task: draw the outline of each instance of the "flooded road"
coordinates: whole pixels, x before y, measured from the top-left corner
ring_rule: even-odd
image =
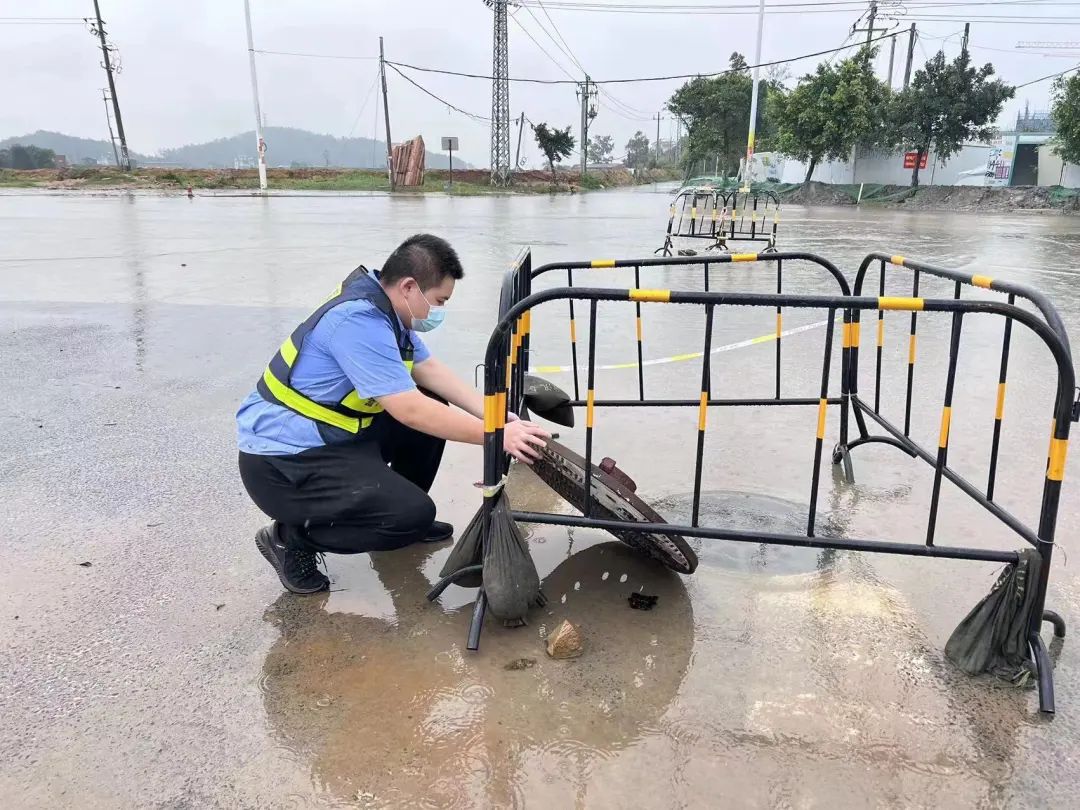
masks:
[[[236,473],[233,413],[282,339],[358,262],[376,266],[403,237],[424,229],[443,235],[459,248],[467,273],[429,346],[470,378],[495,319],[500,276],[523,245],[533,247],[534,262],[650,255],[662,242],[668,194],[644,188],[574,197],[392,198],[384,196],[208,197],[1,195],[0,200],[0,313],[7,358],[0,452],[6,518],[0,560],[0,803],[7,807],[993,807],[1066,806],[1080,784],[1080,664],[1075,639],[1053,643],[1059,714],[1051,721],[1037,715],[1035,693],[965,677],[943,659],[944,640],[995,580],[997,565],[693,540],[701,567],[686,579],[650,564],[602,533],[545,526],[527,528],[549,604],[514,631],[488,620],[479,654],[463,649],[473,591],[451,587],[436,606],[424,601],[449,546],[328,560],[333,590],[310,598],[285,595],[251,540],[264,519],[246,498]],[[821,253],[853,279],[860,258],[876,249],[1035,285],[1055,300],[1072,335],[1080,335],[1080,221],[1058,215],[956,215],[940,212],[788,208],[781,223],[780,247]],[[804,531],[816,424],[815,408],[714,408],[707,435],[701,523],[771,531]],[[856,449],[854,486],[823,461],[817,529],[847,536],[922,542],[933,469],[886,446]],[[696,409],[599,409],[595,452],[614,457],[663,516],[686,521],[691,509]],[[1016,330],[998,484],[1001,503],[1031,526],[1037,520],[1054,386],[1046,350]],[[995,403],[1001,323],[973,316],[964,326],[949,464],[984,484]],[[775,358],[773,311],[717,310],[713,396],[772,396]],[[701,350],[703,316],[698,308],[644,306],[644,354],[647,395],[697,399],[701,359],[664,360]],[[637,396],[634,308],[611,302],[599,311],[597,397]],[[922,320],[911,435],[935,448],[945,372],[948,322],[927,313]],[[823,312],[785,312],[781,369],[784,395],[816,398],[822,372]],[[1017,549],[1023,541],[947,484],[936,534],[938,544]],[[1080,578],[1067,562],[1080,522],[1074,459],[1066,476],[1048,605],[1075,626],[1080,616]],[[441,516],[462,527],[479,504],[480,448],[449,447],[433,493]],[[557,384],[573,389],[564,302],[534,313],[533,361]],[[908,314],[887,315],[881,411],[902,421]],[[515,468],[507,490],[519,509],[561,512],[568,508],[527,470]],[[711,270],[711,289],[771,292],[776,277],[761,265],[731,265]],[[586,652],[566,662],[546,658],[541,639],[565,617],[581,627]],[[808,264],[785,269],[785,292],[833,292],[833,282]],[[701,289],[701,271],[657,270],[641,286]],[[596,270],[575,275],[575,283],[633,287],[632,274]],[[629,610],[626,596],[636,591],[660,597],[651,612]],[[923,296],[952,297],[952,285],[923,280]],[[910,294],[910,276],[889,275],[889,294]],[[559,430],[568,447],[583,448],[583,430]],[[837,439],[837,418],[829,415],[826,451]],[[872,362],[865,360],[862,389],[873,390]],[[579,346],[589,336],[583,307],[578,316]],[[838,345],[829,388],[838,392]]]

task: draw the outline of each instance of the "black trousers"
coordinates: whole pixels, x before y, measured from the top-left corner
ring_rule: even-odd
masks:
[[[287,543],[315,551],[349,554],[397,549],[421,540],[434,523],[436,508],[428,493],[439,467],[446,441],[412,429],[382,413],[361,441],[325,446],[289,456],[270,456],[239,453],[239,470],[247,492],[260,509],[283,526]]]

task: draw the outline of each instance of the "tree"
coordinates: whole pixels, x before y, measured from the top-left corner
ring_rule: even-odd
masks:
[[[571,154],[576,144],[575,138],[571,135],[569,126],[563,130],[555,128],[549,129],[546,122],[533,126],[534,135],[537,145],[546,157],[551,174],[553,183],[557,182],[555,164]]]
[[[590,140],[588,148],[588,155],[590,159],[597,163],[605,163],[609,161],[614,150],[614,142],[611,136],[606,135],[602,136],[598,136]]]
[[[45,149],[34,146],[24,146],[20,144],[15,144],[0,151],[0,168],[8,168],[25,170],[47,168],[55,168],[55,152],[50,149]]]
[[[626,143],[626,157],[625,162],[628,167],[640,169],[648,166],[650,159],[650,142],[647,136],[640,130]]]
[[[910,87],[895,96],[890,111],[890,131],[893,144],[916,152],[911,187],[919,186],[919,163],[932,147],[938,160],[945,160],[958,152],[966,141],[985,141],[991,139],[996,131],[993,125],[1005,101],[1013,97],[1015,90],[1001,81],[989,78],[994,75],[993,66],[988,63],[979,68],[971,66],[969,52],[963,51],[951,62],[946,62],[944,52],[940,51],[914,74]]]
[[[888,109],[888,89],[874,77],[872,60],[876,51],[865,47],[857,55],[835,65],[820,63],[814,73],[804,76],[790,93],[775,92],[770,94],[771,116],[776,122],[776,151],[808,164],[805,181],[809,181],[815,168],[823,160],[838,160],[847,158],[855,145],[871,145],[883,139]]]
[[[687,124],[689,131],[689,144],[683,155],[683,162],[687,165],[703,158],[719,158],[721,170],[732,175],[738,170],[740,159],[744,154],[749,126],[749,112],[753,82],[748,72],[745,59],[737,52],[730,57],[731,72],[712,78],[695,78],[678,89],[668,102],[668,109]],[[766,81],[759,81],[759,104],[755,135],[759,144],[767,145],[775,132],[771,117],[766,116],[768,97],[780,89]]]
[[[1061,77],[1054,83],[1052,101],[1051,115],[1055,130],[1055,136],[1052,142],[1054,151],[1058,155],[1067,163],[1080,164],[1080,75],[1074,75],[1068,79]]]

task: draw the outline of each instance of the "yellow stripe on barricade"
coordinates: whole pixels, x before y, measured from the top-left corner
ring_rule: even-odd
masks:
[[[1006,390],[1006,383],[999,383],[998,386],[995,419],[999,420],[1003,419]]]
[[[592,429],[594,424],[594,405],[595,393],[593,389],[589,389],[587,392],[587,401],[586,424],[587,428]]]
[[[782,314],[777,312],[776,319],[776,338],[780,339],[782,335]]]
[[[861,323],[857,322],[853,322],[850,324],[851,328],[851,337],[850,344],[852,348],[858,348],[860,343],[860,339]]]
[[[643,335],[642,320],[639,315],[636,319],[636,329],[637,341],[640,342],[643,340]]]
[[[975,286],[987,289],[990,289],[993,282],[993,278],[983,275],[973,275],[970,282]]]
[[[731,262],[753,262],[758,260],[758,253],[739,253],[737,254],[731,254]]]
[[[649,289],[644,289],[634,288],[629,291],[629,299],[634,301],[655,302],[670,302],[671,290]]]
[[[1068,444],[1068,439],[1062,439],[1052,438],[1051,441],[1047,474],[1047,479],[1058,481],[1063,481]]]
[[[497,395],[485,395],[484,400],[484,429],[486,433],[491,433],[495,431],[497,402]]]
[[[699,431],[704,431],[706,428],[707,415],[708,399],[708,393],[702,390],[700,397],[699,420]]]
[[[522,325],[522,334],[525,335],[529,334],[531,329],[531,310],[527,310],[521,317]]]
[[[917,335],[911,334],[909,342],[909,357],[908,361],[909,365],[916,363],[916,357]]]
[[[890,261],[893,265],[904,266],[905,260],[903,256],[895,255],[890,257]]]
[[[818,440],[823,440],[825,433],[827,407],[828,403],[826,398],[820,398],[819,403],[817,433],[816,435]]]
[[[592,260],[589,265],[593,268],[615,268],[615,260],[611,259],[606,259],[604,260]]]
[[[848,323],[842,323],[842,348],[846,349],[851,347],[851,328],[852,324]]]
[[[878,297],[878,307],[883,310],[894,310],[921,311],[924,307],[924,299],[920,297],[916,298],[912,297]]]
[[[571,342],[576,344],[576,328],[575,321],[572,317],[569,322],[570,328],[570,334]]]
[[[884,343],[884,322],[883,318],[878,320],[877,335],[877,347],[883,347]]]
[[[951,421],[951,405],[943,407],[939,437],[939,448],[946,448],[948,445]]]

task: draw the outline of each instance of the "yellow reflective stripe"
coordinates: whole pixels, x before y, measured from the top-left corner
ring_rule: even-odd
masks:
[[[857,322],[851,322],[851,338],[850,343],[851,347],[856,348],[859,346],[860,342],[861,323]]]
[[[659,302],[669,302],[671,290],[643,289],[635,288],[629,290],[629,299],[636,301]]]
[[[851,323],[844,323],[842,326],[842,348],[849,348],[851,345]]]
[[[364,413],[375,414],[383,412],[383,407],[373,398],[362,397],[357,391],[353,390],[341,401],[341,405],[352,410]]]
[[[715,222],[718,218],[718,212],[715,206],[712,210],[712,220]]]
[[[691,218],[692,220],[696,219],[696,214],[697,210],[696,207],[692,207],[691,212]]]
[[[347,431],[351,433],[357,433],[361,427],[358,419],[340,414],[305,397],[287,386],[279,380],[268,369],[264,372],[263,380],[267,387],[276,399],[291,409],[312,420],[322,422]]]
[[[970,282],[975,286],[988,289],[991,287],[993,280],[991,277],[980,275],[973,275]]]
[[[576,343],[576,328],[575,321],[572,317],[569,322],[570,330],[570,338],[572,343]]]
[[[501,428],[505,427],[506,421],[506,412],[507,392],[503,391],[496,394],[496,410],[497,428]]]
[[[590,264],[592,268],[611,268],[615,267],[615,260],[611,259],[607,259],[603,260],[592,260]]]
[[[594,389],[588,389],[587,394],[586,428],[593,429],[594,419]]]
[[[883,310],[923,310],[924,306],[924,299],[920,297],[919,298],[907,297],[879,297],[878,302],[879,308]]]
[[[1006,388],[1006,383],[999,383],[998,387],[995,419],[999,420],[1003,419]]]
[[[531,310],[527,310],[521,317],[522,325],[522,334],[525,335],[529,334],[531,330]]]
[[[294,345],[291,336],[285,340],[280,349],[280,352],[287,366],[292,367],[298,353],[298,348]]]
[[[752,262],[758,260],[758,253],[739,253],[737,254],[731,254],[731,262]]]
[[[916,335],[910,335],[909,348],[909,356],[908,363],[913,365],[916,361]]]
[[[1068,443],[1068,439],[1060,439],[1052,438],[1050,447],[1049,462],[1047,473],[1047,478],[1056,481],[1063,481]]]
[[[669,209],[669,216],[673,218],[675,214],[675,207],[673,204]]]
[[[704,431],[706,428],[707,414],[708,392],[702,391],[700,395],[699,424],[699,431]]]
[[[819,401],[818,420],[817,431],[817,440],[823,440],[825,433],[826,419],[827,405],[828,403],[826,398],[821,398]]]
[[[781,337],[782,333],[782,314],[777,312],[776,319],[776,337],[778,341]]]
[[[948,444],[951,420],[951,406],[945,406],[942,411],[941,424],[939,436],[939,448],[946,448]]]
[[[894,265],[900,266],[904,266],[905,260],[904,256],[895,255],[890,258],[890,262]]]
[[[636,319],[636,327],[637,341],[641,342],[643,338],[642,318],[639,315]]]
[[[493,433],[496,429],[498,419],[497,415],[498,409],[498,399],[497,395],[492,394],[484,396],[484,427],[485,433]]]
[[[877,329],[877,347],[883,347],[884,343],[884,320],[879,318]]]

